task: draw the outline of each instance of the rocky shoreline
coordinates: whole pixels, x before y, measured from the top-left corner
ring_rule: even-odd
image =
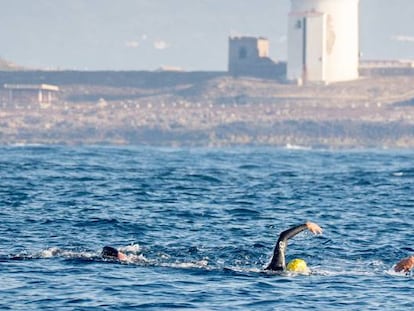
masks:
[[[78,84],[76,80],[59,84],[61,91],[58,101],[49,105],[20,102],[11,104],[3,97],[0,112],[0,144],[64,144],[68,145],[89,144],[176,146],[222,146],[245,145],[298,146],[317,148],[414,148],[414,76],[378,77],[362,78],[356,81],[326,85],[295,86],[274,81],[249,78],[236,78],[223,75],[211,75],[207,78],[178,79],[176,83],[171,75],[168,84],[158,83],[153,86],[144,82],[128,85],[94,82]]]

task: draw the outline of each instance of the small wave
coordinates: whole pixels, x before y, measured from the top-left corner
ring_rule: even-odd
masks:
[[[98,253],[93,252],[81,251],[66,250],[56,247],[52,247],[33,253],[23,252],[21,253],[8,255],[8,259],[17,260],[45,259],[61,257],[62,258],[77,259],[75,258],[82,259],[91,259],[99,257]]]
[[[310,150],[313,148],[309,147],[300,145],[290,144],[289,143],[285,145],[285,148],[289,150]]]
[[[238,168],[242,170],[251,170],[259,169],[263,168],[259,165],[251,164],[246,164],[244,165],[240,165]]]
[[[49,258],[54,257],[59,253],[62,251],[60,249],[56,247],[52,247],[52,248],[47,249],[40,252],[40,256],[43,258]]]
[[[215,177],[207,175],[197,174],[192,174],[188,175],[189,178],[196,179],[202,181],[204,181],[210,183],[214,183],[218,184],[222,182],[221,180]]]
[[[315,269],[311,271],[312,276],[313,275],[326,276],[374,276],[377,274],[372,271],[371,272],[367,271],[347,270],[343,270],[339,271],[331,270]]]
[[[142,254],[137,255],[133,254],[126,254],[126,258],[128,258],[124,261],[122,262],[129,263],[150,263],[150,261]]]
[[[168,264],[162,264],[160,265],[166,267],[181,268],[185,268],[183,269],[192,268],[206,268],[208,265],[208,261],[206,260],[199,260],[201,261],[191,262],[172,263]]]
[[[52,247],[41,251],[37,254],[35,254],[34,258],[43,258],[43,259],[56,257],[60,257],[74,259],[78,258],[81,259],[92,259],[99,256],[99,254],[95,252],[81,251],[67,250],[61,249],[57,247]]]
[[[313,275],[328,276],[353,276],[351,277],[360,276],[374,276],[378,275],[378,270],[374,269],[370,270],[370,269],[363,270],[365,269],[345,269],[342,267],[341,269],[337,269],[333,268],[332,269],[328,268],[315,267],[311,269],[311,274]]]
[[[141,251],[141,248],[139,244],[131,244],[133,245],[123,246],[125,247],[120,247],[119,250],[123,252],[128,252],[137,254],[138,253]]]
[[[261,213],[255,210],[244,208],[236,208],[231,210],[230,209],[229,213],[235,216],[247,216],[258,215]]]
[[[396,272],[394,269],[395,266],[393,266],[393,267],[389,269],[384,271],[384,273],[390,276],[395,277],[413,277],[413,273],[412,271],[408,272]]]
[[[400,170],[392,173],[392,176],[397,177],[402,177],[406,178],[409,177],[413,177],[414,175],[414,169],[402,169],[404,170]]]

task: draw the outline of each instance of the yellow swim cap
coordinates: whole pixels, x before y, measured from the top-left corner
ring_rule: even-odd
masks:
[[[307,266],[306,262],[302,259],[293,259],[288,263],[287,268],[288,271],[299,273],[307,273],[309,272],[309,268]]]

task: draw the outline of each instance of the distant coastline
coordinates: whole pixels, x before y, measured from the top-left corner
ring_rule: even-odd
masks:
[[[13,83],[36,84],[45,83],[60,86],[59,98],[50,104],[38,103],[23,99],[15,99],[11,103],[6,90],[1,90],[0,144],[119,144],[177,146],[214,146],[249,145],[298,146],[305,148],[414,148],[414,75],[363,77],[359,80],[328,85],[313,85],[297,86],[280,81],[247,77],[233,77],[224,72],[206,72],[84,71],[0,71],[0,85]]]

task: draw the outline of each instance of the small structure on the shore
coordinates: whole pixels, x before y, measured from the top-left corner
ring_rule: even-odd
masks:
[[[231,75],[236,76],[251,76],[263,78],[272,78],[274,79],[284,77],[286,72],[286,63],[276,62],[269,57],[269,42],[266,38],[260,37],[255,37],[244,36],[240,37],[229,37],[229,53],[228,70]]]
[[[414,75],[414,60],[365,60],[360,62],[359,72],[361,76],[404,76]]]
[[[31,104],[35,103],[40,104],[50,104],[57,99],[57,94],[59,91],[59,87],[54,85],[46,84],[4,84],[4,89],[8,91],[8,103],[11,104],[15,103],[20,104]]]

